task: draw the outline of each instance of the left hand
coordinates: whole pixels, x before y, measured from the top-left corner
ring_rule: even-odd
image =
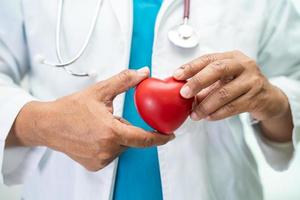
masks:
[[[205,55],[189,63],[184,65],[175,71],[174,78],[180,80],[188,80],[181,90],[181,95],[185,98],[190,98],[195,96],[195,105],[191,117],[194,120],[206,119],[209,120],[218,120],[222,119],[245,112],[249,112],[255,119],[262,121],[281,116],[289,110],[289,105],[288,100],[284,93],[278,88],[272,85],[268,80],[261,72],[255,61],[238,51],[227,52]]]

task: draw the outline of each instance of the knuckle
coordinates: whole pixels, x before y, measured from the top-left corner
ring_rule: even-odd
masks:
[[[105,88],[107,88],[108,84],[108,81],[102,81],[104,80],[100,81],[97,83],[97,87],[100,91]]]
[[[233,56],[239,56],[244,54],[239,50],[233,50],[232,52]]]
[[[225,104],[224,108],[226,112],[231,113],[235,113],[236,111],[236,106],[232,103],[230,103],[226,105]]]
[[[123,130],[117,126],[120,126],[118,125],[117,125],[117,121],[114,121],[113,124],[113,126],[111,130],[110,131],[110,141],[116,142],[118,141],[127,142],[126,139],[125,134],[122,134],[124,130]]]
[[[193,76],[188,83],[188,85],[192,91],[196,90],[197,85],[201,85],[202,79],[201,81],[201,77],[197,74],[198,75]]]
[[[109,86],[108,80],[103,80],[105,81],[100,81],[98,82],[86,91],[88,91],[88,94],[95,95],[99,97],[99,98],[103,98],[103,97],[107,96],[107,93]],[[86,99],[86,96],[85,97]]]
[[[146,135],[143,139],[143,146],[145,147],[149,147],[153,145],[154,143],[154,139],[151,137],[147,137]]]
[[[116,141],[117,137],[116,132],[111,129],[109,129],[105,135],[103,139],[108,143],[112,143]]]
[[[200,103],[195,110],[196,114],[199,116],[208,116],[210,114],[208,110],[204,105],[205,104]]]
[[[212,63],[211,66],[211,67],[215,74],[216,73],[223,75],[224,73],[224,75],[226,74],[228,70],[228,65],[224,62],[220,61],[216,61]]]
[[[135,74],[136,73],[132,70],[127,70],[129,69],[125,70],[120,73],[119,73],[118,77],[121,82],[123,82],[128,83],[132,81]]]
[[[104,166],[100,164],[91,164],[83,166],[86,167],[84,168],[91,172],[96,172],[104,168],[106,166]]]
[[[218,91],[219,100],[222,102],[228,100],[230,98],[230,94],[227,88],[224,87],[222,88]]]
[[[106,163],[110,161],[112,159],[113,155],[109,152],[103,152],[99,154],[98,155],[99,160],[100,159],[102,163]]]
[[[208,63],[213,62],[217,60],[217,58],[215,54],[206,54],[208,55],[204,55],[201,60],[206,63]]]
[[[261,76],[263,75],[256,75],[258,76],[254,76],[252,79],[252,83],[254,87],[255,85],[256,90],[259,91],[263,90],[265,82],[263,77]]]
[[[104,146],[105,147],[110,146],[114,144],[117,138],[117,137],[111,129],[111,128],[104,126],[101,127],[95,131],[96,133],[93,139],[95,144],[95,150],[99,151],[97,153],[101,152]],[[101,129],[103,130],[99,132],[99,129]]]
[[[126,146],[130,146],[131,142],[132,144],[131,140],[132,139],[130,139],[126,136],[124,134],[124,136],[121,134],[120,133],[119,139],[123,145],[124,144]]]
[[[181,68],[183,69],[185,74],[193,74],[193,63],[189,63],[185,65]]]
[[[245,61],[249,64],[248,65],[255,67],[257,67],[257,64],[255,60],[251,59],[247,59],[247,61]]]
[[[256,85],[256,84],[259,80],[260,78],[259,77],[255,75],[256,76],[252,76],[251,81],[252,84]]]
[[[257,87],[260,89],[258,90],[263,90],[264,86],[264,82],[265,83],[263,79],[262,78],[258,78],[257,83],[256,81]]]
[[[114,144],[116,140],[116,137],[111,134],[107,134],[101,138],[98,143],[100,147],[105,147],[110,146]]]
[[[249,68],[257,68],[258,70],[257,64],[255,60],[248,58],[250,59],[246,59],[242,61],[243,66],[247,67],[247,68],[251,67]]]

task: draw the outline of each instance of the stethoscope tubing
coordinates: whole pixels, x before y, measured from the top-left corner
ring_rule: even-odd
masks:
[[[186,18],[189,19],[190,15],[190,0],[184,0],[184,17],[183,15],[184,19]]]
[[[72,69],[66,68],[76,62],[79,58],[80,59],[86,50],[88,45],[95,30],[101,8],[102,2],[102,0],[99,0],[97,4],[96,11],[95,15],[94,15],[87,35],[84,41],[84,42],[79,50],[75,55],[75,56],[67,61],[64,61],[61,51],[61,28],[63,12],[64,4],[64,0],[59,0],[58,7],[58,15],[56,25],[55,42],[56,48],[55,48],[58,61],[58,63],[50,62],[45,59],[42,59],[41,62],[43,64],[58,68],[62,68],[68,73],[74,76],[80,77],[93,76],[89,73],[76,73],[71,70]],[[184,2],[183,24],[187,24],[190,17],[190,0],[183,0]]]
[[[44,64],[60,68],[64,68],[74,63],[82,56],[91,40],[92,35],[95,30],[96,25],[99,15],[101,7],[102,1],[102,0],[98,1],[96,9],[96,13],[93,18],[89,29],[88,34],[83,44],[79,50],[72,59],[69,60],[64,62],[62,57],[61,50],[61,43],[60,41],[62,17],[63,10],[64,0],[59,0],[58,9],[58,16],[56,26],[56,37],[55,41],[56,45],[56,52],[57,58],[59,62],[57,63],[53,63],[49,62],[46,60],[43,61]],[[72,75],[79,76],[86,76],[89,74],[85,73],[80,74],[76,73],[71,73]],[[67,70],[68,72],[72,72],[71,70]]]

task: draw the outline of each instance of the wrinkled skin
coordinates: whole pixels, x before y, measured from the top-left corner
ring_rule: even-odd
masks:
[[[241,52],[237,51],[228,52],[205,55],[190,62],[177,69],[174,74],[174,78],[188,81],[185,86],[181,89],[181,95],[185,98],[195,97],[195,105],[191,117],[195,121],[202,119],[213,120],[219,120],[246,112],[250,113],[252,117],[260,121],[262,130],[266,137],[276,141],[285,142],[291,140],[293,126],[291,113],[289,103],[285,94],[278,88],[271,84],[265,76],[261,72],[256,62]]]
[[[107,80],[98,83],[84,90],[71,95],[56,100],[52,102],[31,102],[25,105],[19,114],[10,133],[6,146],[13,146],[17,145],[28,146],[45,146],[64,153],[87,169],[92,171],[96,171],[105,167],[110,163],[128,147],[148,147],[162,145],[174,138],[173,134],[167,136],[147,131],[131,125],[123,119],[113,116],[113,99],[119,94],[124,92],[130,88],[135,86],[149,75],[149,68],[144,68],[137,71],[127,70]]]

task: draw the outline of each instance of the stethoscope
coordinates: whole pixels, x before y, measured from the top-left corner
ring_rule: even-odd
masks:
[[[93,77],[97,76],[97,72],[85,72],[81,73],[75,72],[67,67],[75,63],[79,59],[80,59],[86,50],[95,29],[100,11],[102,0],[99,0],[97,4],[96,11],[95,15],[94,15],[86,38],[83,44],[77,53],[73,57],[68,60],[64,60],[61,54],[61,44],[60,40],[62,19],[64,3],[64,0],[59,0],[58,7],[58,16],[56,24],[56,37],[55,41],[56,47],[56,55],[59,63],[50,62],[43,58],[39,58],[39,61],[43,64],[50,66],[59,68],[63,68],[68,74],[78,77]],[[199,43],[199,38],[193,27],[189,25],[190,9],[190,0],[184,0],[184,11],[183,22],[179,25],[170,30],[168,34],[168,38],[172,44],[178,47],[186,49],[196,47]]]

